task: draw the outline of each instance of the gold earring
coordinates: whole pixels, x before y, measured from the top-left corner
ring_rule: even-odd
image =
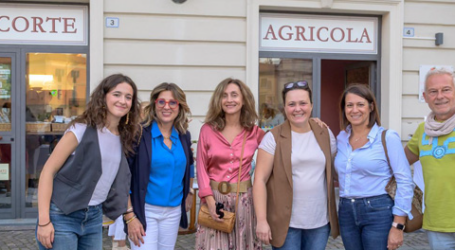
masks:
[[[127,125],[129,121],[129,113],[128,111],[125,124]]]

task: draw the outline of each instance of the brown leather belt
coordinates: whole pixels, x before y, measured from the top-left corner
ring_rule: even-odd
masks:
[[[236,193],[237,191],[237,183],[219,182],[215,182],[217,181],[210,180],[210,183],[212,190],[218,190],[221,194]],[[251,179],[246,181],[243,181],[239,183],[239,191],[240,193],[244,193],[248,191],[248,188],[252,187]]]

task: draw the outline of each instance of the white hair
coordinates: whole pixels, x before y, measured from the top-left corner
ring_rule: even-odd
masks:
[[[455,87],[455,75],[453,71],[447,68],[441,67],[443,68],[435,68],[437,67],[433,68],[429,71],[428,72],[425,77],[425,89],[426,91],[426,87],[428,79],[428,78],[434,75],[445,74],[451,76],[452,80],[452,81]]]

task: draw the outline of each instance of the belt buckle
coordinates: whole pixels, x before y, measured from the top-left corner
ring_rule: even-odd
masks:
[[[223,181],[221,182],[220,182],[218,186],[218,190],[221,194],[225,195],[231,192],[231,186],[227,181]]]

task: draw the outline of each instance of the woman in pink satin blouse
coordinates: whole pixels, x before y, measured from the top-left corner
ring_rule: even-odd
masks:
[[[211,99],[209,108],[204,124],[201,129],[198,142],[196,167],[199,190],[199,195],[203,203],[207,203],[212,218],[217,221],[223,221],[216,212],[216,202],[224,204],[224,211],[235,211],[237,184],[239,174],[241,178],[240,182],[239,199],[234,229],[230,234],[219,231],[199,225],[196,235],[196,249],[202,250],[207,249],[262,249],[261,245],[256,236],[254,228],[256,224],[253,205],[251,177],[249,173],[254,154],[264,135],[263,131],[255,124],[258,119],[255,107],[255,100],[249,88],[240,80],[228,78],[224,80],[217,86]],[[239,171],[239,165],[244,137],[245,141],[241,173]],[[221,190],[217,189],[220,185]]]

